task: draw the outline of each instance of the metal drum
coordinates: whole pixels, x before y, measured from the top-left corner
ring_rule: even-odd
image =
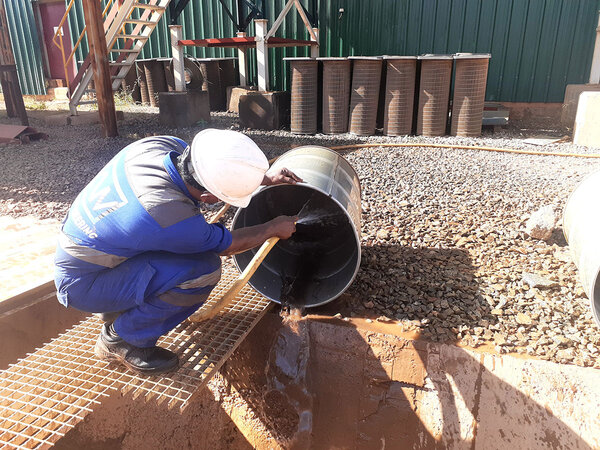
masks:
[[[323,105],[322,130],[324,134],[338,134],[347,132],[348,122],[349,103],[351,82],[351,61],[346,58],[332,57],[316,58],[322,62],[323,70],[323,95],[322,99]]]
[[[415,56],[384,56],[387,66],[383,134],[391,136],[407,135],[411,134],[413,122],[413,111],[416,79],[417,59]]]
[[[455,76],[451,122],[451,135],[465,137],[481,136],[482,121],[484,106],[489,60],[492,55],[488,54],[459,53],[454,56],[455,62]]]
[[[290,132],[298,134],[314,134],[317,132],[318,80],[318,62],[315,58],[305,57],[297,57],[295,58],[284,58],[284,61],[289,61],[290,65],[292,82],[291,93]]]
[[[361,211],[359,176],[345,159],[333,151],[324,147],[304,146],[292,150],[284,154],[273,165],[274,170],[285,167],[293,171],[306,182],[295,185],[281,185],[264,187],[255,193],[248,207],[237,212],[233,220],[232,229],[261,224],[280,215],[298,215],[300,211],[308,211],[308,215],[301,214],[295,233],[290,239],[279,241],[267,256],[250,280],[250,285],[266,297],[278,303],[307,307],[318,306],[332,301],[344,292],[353,281],[360,265],[361,252],[360,247]],[[234,256],[235,263],[241,272],[249,264],[257,248]],[[311,217],[310,210],[320,212],[319,217]]]
[[[571,256],[579,271],[579,277],[586,293],[591,302],[592,313],[597,325],[600,326],[600,235],[597,228],[600,223],[600,207],[598,203],[598,194],[600,190],[600,171],[596,171],[584,179],[571,194],[564,209],[563,222],[563,231],[570,248]]]
[[[446,128],[448,117],[449,97],[453,64],[453,56],[447,55],[423,55],[418,57],[421,62],[421,70],[419,100],[417,127],[417,134],[427,136],[442,136],[446,134]]]

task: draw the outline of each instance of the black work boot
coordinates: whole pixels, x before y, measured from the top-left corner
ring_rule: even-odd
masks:
[[[137,347],[123,340],[114,330],[112,324],[104,324],[102,330],[95,346],[95,354],[102,360],[119,362],[131,369],[144,374],[153,374],[171,371],[178,366],[178,356],[174,353],[166,349],[157,346],[146,348]]]

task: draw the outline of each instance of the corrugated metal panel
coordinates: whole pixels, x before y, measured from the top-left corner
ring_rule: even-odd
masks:
[[[398,54],[415,55],[426,53],[487,52],[492,54],[489,68],[487,100],[526,102],[562,102],[566,84],[588,82],[600,1],[594,0],[302,0],[309,11],[315,6],[319,10],[321,56],[334,56]],[[179,19],[186,39],[235,36],[235,28],[217,0],[191,0]],[[277,48],[269,51],[271,85],[273,89],[290,89],[289,69],[282,58],[288,56],[306,56],[311,51],[307,48]],[[170,18],[166,13],[140,57],[151,58],[170,56],[168,25]],[[310,39],[297,12],[292,10],[276,35],[298,39]],[[196,57],[236,56],[234,49],[206,49],[189,47],[186,52]],[[266,18],[273,23],[287,0],[265,0]],[[254,82],[256,75],[256,66],[253,57],[254,50],[250,50],[249,81]],[[71,22],[71,30],[82,30],[83,13],[76,23]],[[234,0],[226,0],[229,8],[236,15]],[[254,34],[252,25],[248,34]]]
[[[46,95],[45,80],[43,73],[43,65],[40,50],[40,42],[34,18],[32,6],[29,0],[5,0],[5,5],[13,51],[18,70],[18,74],[22,93],[25,95]]]

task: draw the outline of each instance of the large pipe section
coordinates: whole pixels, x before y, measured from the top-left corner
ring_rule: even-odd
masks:
[[[572,258],[579,271],[579,277],[591,304],[592,313],[597,325],[600,326],[600,235],[597,230],[600,223],[600,207],[598,207],[598,194],[600,190],[600,170],[586,177],[575,189],[571,194],[565,206],[563,218],[563,228],[565,237],[569,245]]]

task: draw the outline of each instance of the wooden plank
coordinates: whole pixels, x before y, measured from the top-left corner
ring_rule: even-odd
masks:
[[[108,53],[100,5],[96,0],[83,0],[85,20],[88,33],[88,40],[91,54],[93,55],[92,61],[99,114],[103,128],[105,137],[114,137],[118,135],[115,106],[112,88],[110,69],[108,62]]]

